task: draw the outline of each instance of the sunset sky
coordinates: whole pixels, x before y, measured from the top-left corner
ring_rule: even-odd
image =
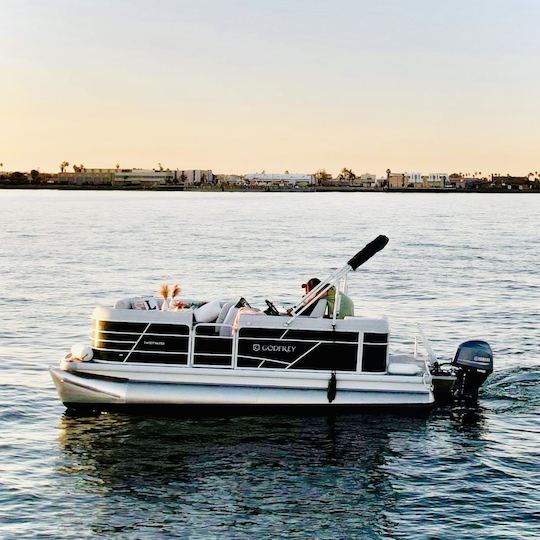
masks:
[[[540,169],[540,1],[536,0],[298,0],[91,0],[0,0],[0,158],[5,170],[57,171],[59,162],[83,163],[88,167],[137,167],[204,168],[219,172],[312,172],[323,167],[334,173],[346,165],[358,173],[392,171],[491,172],[523,174]]]

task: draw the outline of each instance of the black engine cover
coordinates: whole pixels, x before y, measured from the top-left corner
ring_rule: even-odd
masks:
[[[471,340],[463,343],[459,346],[455,355],[452,365],[456,367],[467,368],[471,368],[489,374],[493,373],[493,354],[490,346],[487,342],[480,340]]]
[[[479,340],[473,340],[462,343],[458,348],[452,364],[456,369],[456,381],[453,388],[453,394],[456,399],[476,399],[478,396],[478,390],[488,377],[493,371],[493,354],[491,348],[487,342]]]

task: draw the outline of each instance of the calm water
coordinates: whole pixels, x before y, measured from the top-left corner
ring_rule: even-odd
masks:
[[[0,537],[5,538],[277,538],[538,538],[540,534],[540,387],[540,197],[533,195],[417,194],[349,194],[121,193],[0,191],[0,279],[2,284],[0,342]],[[258,306],[268,297],[281,306],[293,304],[306,277],[323,276],[343,263],[369,240],[382,233],[391,237],[387,248],[350,278],[350,291],[359,313],[389,313],[398,347],[408,349],[415,322],[422,322],[442,359],[451,357],[460,341],[473,337],[487,338],[495,352],[496,370],[475,409],[436,409],[429,418],[364,415],[299,417],[173,418],[107,414],[85,417],[68,415],[58,401],[46,367],[60,359],[74,342],[87,340],[91,307],[123,296],[151,293],[165,280],[181,282],[186,296],[214,299],[242,295]]]

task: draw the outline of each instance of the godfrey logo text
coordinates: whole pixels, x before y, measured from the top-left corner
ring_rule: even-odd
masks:
[[[294,353],[297,346],[289,345],[267,345],[253,344],[253,352],[261,352],[259,351],[267,352],[273,352]]]

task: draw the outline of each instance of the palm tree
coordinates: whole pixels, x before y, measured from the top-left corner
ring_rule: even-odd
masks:
[[[68,166],[69,166],[69,162],[65,161],[62,161],[59,166],[62,173],[63,173]]]
[[[120,167],[120,165],[118,162],[115,166],[116,170],[118,171]]]
[[[323,184],[330,179],[331,179],[331,175],[324,169],[319,169],[314,175],[317,185],[319,185]]]
[[[356,177],[355,173],[351,169],[343,168],[338,176],[338,179],[345,181],[352,182]]]

